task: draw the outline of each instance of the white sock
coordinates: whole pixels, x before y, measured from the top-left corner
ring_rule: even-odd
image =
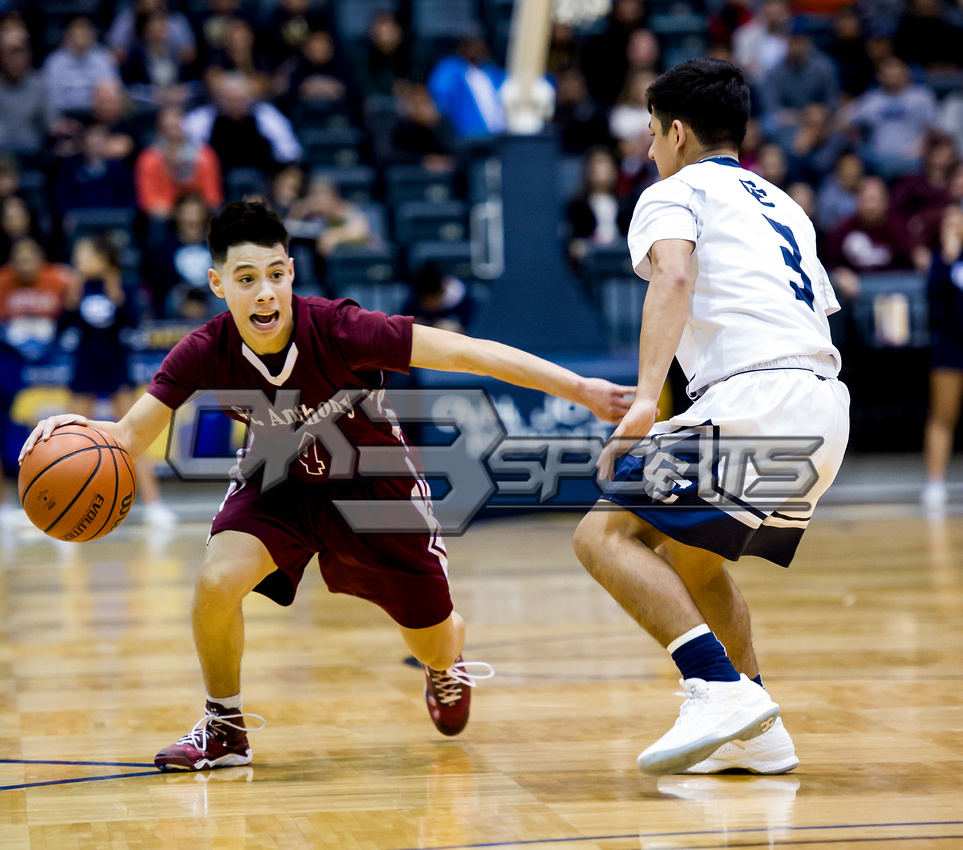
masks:
[[[670,655],[686,643],[711,631],[707,624],[704,623],[688,631],[671,642],[666,648]]]
[[[240,693],[237,694],[229,697],[213,697],[207,694],[207,700],[210,702],[215,703],[225,708],[240,711],[242,707],[242,698]]]

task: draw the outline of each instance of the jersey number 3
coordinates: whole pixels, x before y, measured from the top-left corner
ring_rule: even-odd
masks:
[[[781,246],[782,255],[788,268],[799,275],[802,282],[801,286],[790,278],[789,284],[794,292],[797,299],[806,303],[809,308],[814,310],[814,295],[811,280],[801,266],[802,257],[798,244],[790,228],[763,215],[765,219],[780,236],[787,242],[790,247]]]

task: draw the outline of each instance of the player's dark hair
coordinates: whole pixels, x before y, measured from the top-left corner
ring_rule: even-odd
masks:
[[[680,120],[689,126],[703,147],[710,149],[726,145],[740,146],[744,140],[750,111],[750,90],[743,71],[729,62],[707,57],[701,57],[676,65],[658,77],[647,90],[648,109],[658,118],[665,135],[674,120]]]
[[[212,259],[217,264],[223,264],[231,246],[246,243],[250,243],[265,247],[271,247],[280,244],[287,253],[289,246],[289,234],[277,214],[264,203],[259,201],[237,201],[227,204],[219,215],[214,217],[210,223],[207,242]]]

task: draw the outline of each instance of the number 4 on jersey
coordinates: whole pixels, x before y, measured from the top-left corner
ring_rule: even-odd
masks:
[[[798,244],[790,228],[763,215],[765,219],[780,236],[791,246],[791,250],[785,246],[781,246],[782,255],[787,266],[793,271],[799,274],[802,282],[802,287],[790,279],[789,284],[793,290],[797,299],[803,301],[810,309],[814,310],[814,295],[811,280],[801,266],[802,257]]]

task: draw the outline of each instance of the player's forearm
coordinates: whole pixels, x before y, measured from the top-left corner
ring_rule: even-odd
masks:
[[[519,386],[534,389],[572,401],[581,402],[584,390],[584,379],[571,371],[534,355],[494,341],[462,337],[466,344],[463,349],[450,365],[440,365],[436,367],[448,371],[458,371],[487,376]]]
[[[692,290],[688,277],[682,274],[664,273],[654,270],[645,298],[640,339],[639,374],[636,398],[657,401],[661,393],[672,361],[680,343],[690,305]]]

